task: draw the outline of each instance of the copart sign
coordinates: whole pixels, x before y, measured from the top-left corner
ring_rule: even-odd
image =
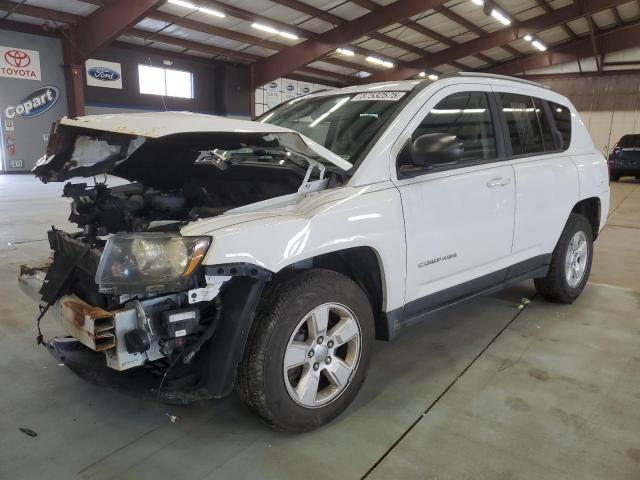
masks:
[[[10,47],[0,46],[0,77],[4,77],[31,80],[41,80],[41,74],[39,52],[15,47]]]
[[[35,90],[29,94],[16,105],[9,105],[4,111],[6,118],[10,119],[17,116],[25,118],[30,118],[38,116],[44,113],[54,106],[57,102],[59,97],[59,89],[54,86],[45,86]]]

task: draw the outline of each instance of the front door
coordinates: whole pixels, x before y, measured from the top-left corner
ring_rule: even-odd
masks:
[[[504,152],[499,128],[489,86],[468,84],[443,89],[433,96],[409,125],[401,141],[429,133],[443,133],[457,136],[464,145],[463,159],[457,164],[437,166],[429,172],[414,178],[395,180],[400,191],[406,227],[407,262],[405,319],[410,320],[425,310],[436,308],[501,282],[509,265],[514,225],[515,185],[513,168],[504,162]]]

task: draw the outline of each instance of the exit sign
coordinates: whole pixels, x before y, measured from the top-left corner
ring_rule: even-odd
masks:
[[[13,168],[17,169],[18,168],[23,168],[23,160],[21,159],[13,159],[11,160],[10,161],[10,167]]]

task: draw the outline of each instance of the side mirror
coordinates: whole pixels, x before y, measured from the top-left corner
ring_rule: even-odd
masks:
[[[441,133],[422,134],[412,142],[408,141],[403,151],[402,155],[408,162],[399,167],[399,175],[405,178],[409,178],[426,173],[439,166],[448,165],[454,165],[463,159],[464,147],[462,142],[457,136]]]
[[[454,164],[462,160],[464,149],[463,143],[457,136],[439,133],[421,135],[413,141],[412,148],[412,160],[415,165],[436,167],[441,165]]]

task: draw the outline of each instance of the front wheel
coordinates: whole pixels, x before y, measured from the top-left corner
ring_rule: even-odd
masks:
[[[534,280],[537,291],[548,300],[567,304],[572,303],[581,293],[586,285],[591,270],[593,251],[593,235],[592,228],[589,222],[583,215],[572,213],[553,252],[550,267],[546,277]]]
[[[374,324],[372,311],[368,298],[356,283],[347,277],[332,271],[315,269],[300,273],[273,287],[265,294],[254,323],[239,372],[238,390],[244,402],[272,426],[281,430],[293,432],[307,431],[329,422],[343,411],[353,400],[365,379],[374,339]]]

